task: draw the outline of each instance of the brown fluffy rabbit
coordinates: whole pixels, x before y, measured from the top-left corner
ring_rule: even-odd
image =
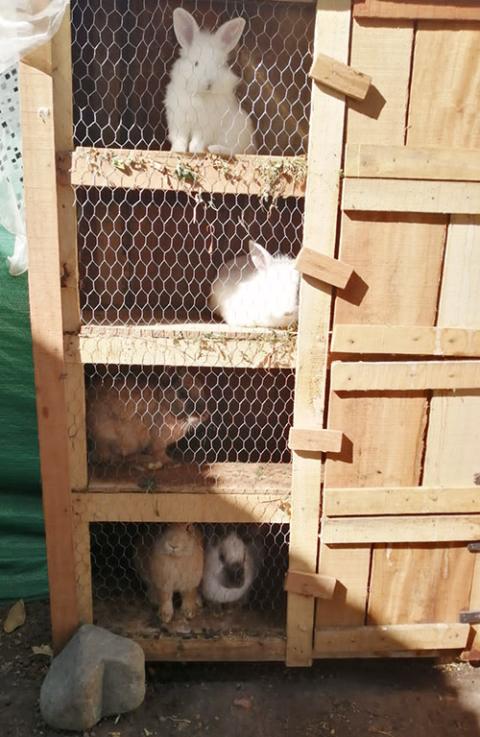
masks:
[[[180,593],[182,598],[181,611],[188,620],[195,615],[199,602],[198,588],[203,574],[204,552],[202,536],[198,528],[191,524],[170,524],[161,534],[157,535],[152,543],[138,546],[135,555],[135,563],[138,573],[147,585],[149,598],[154,605],[158,606],[159,617],[164,624],[171,621],[174,613],[173,596],[175,592]]]
[[[101,463],[115,463],[127,459],[150,468],[160,468],[171,460],[166,451],[168,446],[178,441],[208,417],[205,398],[205,390],[202,381],[181,369],[173,373],[164,372],[161,376],[154,374],[147,377],[143,374],[115,379],[109,375],[103,382],[99,377],[91,383],[87,391],[87,423],[88,433],[94,447],[94,459]]]

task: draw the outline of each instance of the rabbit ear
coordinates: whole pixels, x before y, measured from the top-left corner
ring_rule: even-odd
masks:
[[[257,270],[263,270],[267,269],[269,265],[273,260],[272,256],[261,246],[257,243],[251,240],[249,242],[249,251],[251,259],[254,265]]]
[[[221,43],[227,53],[233,50],[237,44],[243,32],[245,25],[245,19],[238,17],[225,23],[216,31],[215,36]]]
[[[198,25],[192,15],[183,9],[181,8],[176,8],[173,12],[173,24],[176,37],[181,46],[186,49],[191,46],[195,37],[199,30]]]

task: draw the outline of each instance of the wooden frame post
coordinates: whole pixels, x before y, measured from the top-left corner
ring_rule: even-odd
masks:
[[[305,201],[304,246],[333,259],[336,245],[339,192],[345,117],[345,97],[338,92],[324,90],[313,82],[309,141],[307,190]],[[295,390],[294,425],[300,427],[325,427],[325,397],[329,330],[332,294],[331,287],[312,282],[303,276],[301,285]],[[289,569],[307,573],[316,573],[318,540],[322,459],[303,456],[293,451],[293,474]],[[317,0],[314,52],[333,56],[341,62],[348,63],[351,16],[351,0],[338,0],[334,7],[330,0]],[[291,666],[309,666],[312,660],[315,599],[289,592],[287,607],[287,664]]]
[[[69,265],[75,256],[72,252],[71,238],[75,233],[75,217],[71,197],[63,187],[57,187],[55,161],[56,151],[64,149],[67,137],[71,146],[71,116],[64,117],[64,109],[71,107],[71,68],[65,62],[70,53],[69,27],[70,17],[67,10],[61,29],[54,40],[29,55],[20,65],[20,76],[25,186],[25,203],[29,252],[29,290],[42,482],[48,565],[53,642],[56,652],[63,646],[78,624],[78,616],[75,577],[67,405],[65,393],[66,375],[63,351],[63,326],[62,315],[66,309],[62,299],[62,275],[65,271],[65,253],[70,253]],[[70,276],[76,282],[76,268]]]

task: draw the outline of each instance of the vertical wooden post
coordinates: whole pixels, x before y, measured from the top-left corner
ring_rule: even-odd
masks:
[[[72,226],[64,230],[68,201],[62,188],[57,189],[55,161],[55,152],[65,146],[63,108],[65,101],[61,78],[71,72],[61,66],[67,55],[66,35],[69,25],[68,12],[60,36],[25,58],[20,65],[20,72],[26,217],[29,249],[29,289],[43,496],[43,504],[46,530],[52,628],[55,651],[61,648],[78,624],[72,527],[71,482],[69,471],[69,452],[63,347],[61,276],[61,254],[68,246]]]
[[[331,90],[326,91],[313,82],[312,93],[308,159],[308,181],[305,201],[304,246],[328,256],[334,257],[337,231],[338,205],[345,116],[345,97]],[[308,278],[302,278],[298,337],[294,415],[294,425],[324,427],[324,416],[329,327],[332,295],[331,288],[326,285],[313,284]],[[292,511],[290,529],[290,552],[289,567],[298,571],[316,572],[322,464],[320,459],[303,457],[293,452]],[[333,5],[330,0],[317,0],[314,52],[332,56],[341,62],[348,62],[351,15],[351,0],[339,0]],[[315,599],[289,593],[287,609],[287,664],[291,666],[306,666],[312,663],[313,632]]]

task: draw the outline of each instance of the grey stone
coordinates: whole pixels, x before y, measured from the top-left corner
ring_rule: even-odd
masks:
[[[131,640],[113,634],[102,628],[92,625],[82,625],[62,651],[52,662],[41,689],[40,698],[40,707],[43,718],[51,726],[57,729],[81,731],[91,728],[103,717],[133,710],[143,702],[145,694],[145,662],[143,650]]]

